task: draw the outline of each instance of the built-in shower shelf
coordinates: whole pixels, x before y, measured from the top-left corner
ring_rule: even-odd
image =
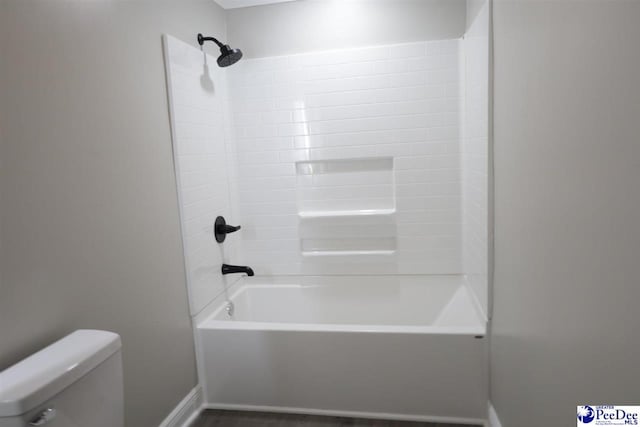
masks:
[[[341,263],[344,258],[348,262],[370,262],[372,258],[381,257],[385,262],[396,253],[397,243],[395,197],[394,162],[392,157],[370,157],[366,158],[348,158],[296,162],[298,212],[299,222],[300,252],[307,262]]]
[[[396,213],[395,207],[390,209],[375,209],[353,210],[345,210],[323,211],[303,211],[299,212],[299,218],[318,218],[341,217],[377,216],[383,216],[392,215]]]
[[[320,257],[343,256],[387,256],[394,255],[396,251],[394,250],[371,250],[367,251],[306,251],[301,254],[305,257]]]
[[[305,238],[301,239],[301,254],[305,257],[339,257],[362,256],[387,256],[396,254],[397,245],[395,236],[372,236],[364,230],[354,229],[355,233],[350,236],[341,236],[340,233],[330,238]]]

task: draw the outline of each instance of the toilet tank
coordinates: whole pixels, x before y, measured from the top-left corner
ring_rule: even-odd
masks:
[[[124,427],[122,359],[120,337],[112,332],[93,330],[78,330],[65,337],[0,373],[0,427],[29,427],[34,426],[57,427]]]

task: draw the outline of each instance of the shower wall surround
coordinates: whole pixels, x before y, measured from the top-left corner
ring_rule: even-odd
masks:
[[[243,227],[243,248],[246,262],[262,275],[316,274],[462,274],[462,192],[460,162],[461,80],[459,39],[243,60],[228,72],[238,165],[239,205]]]
[[[224,291],[224,280],[237,280],[237,276],[230,279],[224,278],[219,271],[223,261],[229,263],[236,262],[239,251],[238,239],[227,239],[224,246],[216,243],[213,233],[213,226],[216,216],[223,214],[231,224],[237,217],[232,209],[234,193],[230,177],[234,175],[234,158],[228,124],[227,100],[225,71],[216,65],[216,58],[205,54],[191,46],[170,36],[164,36],[165,55],[171,112],[174,154],[187,278],[192,315],[196,314],[218,295]]]
[[[468,282],[485,314],[489,314],[488,302],[489,298],[488,287],[488,246],[489,238],[488,227],[489,223],[488,202],[489,176],[488,171],[489,159],[489,5],[487,1],[474,0],[480,4],[474,17],[467,16],[470,21],[463,41],[464,61],[464,101],[462,127],[462,149],[463,205],[463,256],[464,272]]]
[[[220,275],[221,262],[250,265],[258,275],[465,274],[483,310],[487,313],[487,111],[488,101],[487,37],[479,14],[467,38],[351,49],[255,59],[244,59],[226,70],[215,66],[215,58],[167,35],[165,43],[178,188],[192,315],[198,314],[235,279]],[[243,229],[218,246],[213,237],[213,223],[217,215],[224,215],[231,224],[241,224]]]

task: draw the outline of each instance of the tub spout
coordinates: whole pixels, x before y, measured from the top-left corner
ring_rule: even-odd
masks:
[[[229,274],[240,273],[245,273],[249,276],[254,276],[254,272],[253,271],[250,267],[244,266],[239,266],[233,265],[223,264],[221,270],[221,271],[223,275]]]

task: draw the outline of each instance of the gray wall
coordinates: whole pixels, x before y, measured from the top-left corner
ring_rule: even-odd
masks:
[[[466,0],[466,30],[468,31],[476,19],[479,14],[481,13],[482,7],[486,4],[488,0]]]
[[[640,54],[636,44],[640,37],[640,2],[635,0],[597,1],[495,1],[495,46],[495,298],[491,364],[492,400],[505,427],[575,426],[575,405],[592,403],[637,404],[640,383],[638,330],[640,326],[638,265],[640,258]]]
[[[228,10],[229,43],[240,49],[249,57],[262,57],[331,49],[462,37],[465,30],[466,0],[304,0],[270,5]]]
[[[98,328],[116,331],[123,337],[127,426],[134,427],[156,426],[196,384],[193,338],[188,309],[171,148],[161,36],[166,32],[193,43],[197,31],[225,36],[224,13],[212,0],[150,1],[62,1],[4,0],[0,1],[0,116],[2,133],[0,189],[1,223],[0,370],[77,328]]]

